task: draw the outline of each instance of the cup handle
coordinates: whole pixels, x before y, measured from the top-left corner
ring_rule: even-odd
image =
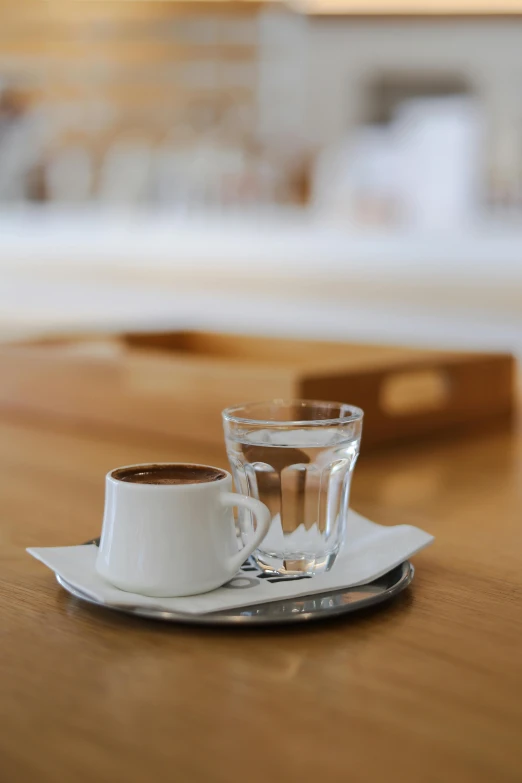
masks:
[[[251,497],[230,492],[225,492],[220,496],[221,504],[226,507],[236,506],[245,508],[252,512],[256,519],[256,529],[251,541],[229,560],[229,565],[233,576],[241,566],[252,553],[260,544],[268,532],[271,522],[271,515],[267,506],[260,501]]]

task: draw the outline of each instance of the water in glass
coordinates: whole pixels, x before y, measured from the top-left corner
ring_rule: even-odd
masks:
[[[271,529],[257,552],[256,560],[263,569],[281,574],[310,574],[330,568],[344,539],[351,478],[359,450],[360,438],[360,426],[305,426],[285,425],[281,422],[274,422],[274,426],[265,428],[225,427],[227,451],[238,491],[258,498],[269,507],[272,515]],[[243,514],[240,519],[240,530],[244,534],[251,529],[252,521],[249,514]]]

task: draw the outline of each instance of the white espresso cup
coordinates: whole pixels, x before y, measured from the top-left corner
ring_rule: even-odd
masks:
[[[104,519],[96,567],[97,572],[110,583],[125,591],[160,597],[182,596],[207,592],[229,581],[266,535],[271,521],[269,509],[257,499],[233,493],[231,476],[228,472],[214,467],[181,463],[161,463],[130,466],[116,469],[107,474]],[[239,551],[232,509],[235,505],[247,509],[256,517],[256,530],[248,544]]]

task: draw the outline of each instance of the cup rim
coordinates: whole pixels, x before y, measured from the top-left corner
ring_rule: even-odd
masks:
[[[262,425],[266,427],[296,426],[307,427],[316,427],[331,426],[335,424],[347,424],[362,420],[365,412],[359,407],[346,403],[336,401],[301,399],[272,399],[238,404],[227,408],[222,411],[223,421],[246,425]],[[310,405],[321,406],[328,405],[348,409],[351,413],[347,416],[330,418],[326,419],[304,420],[293,419],[283,420],[276,420],[239,416],[234,415],[236,411],[249,407],[257,407],[271,405],[298,406],[304,407]]]
[[[191,490],[208,486],[216,486],[227,479],[231,479],[231,474],[223,468],[201,463],[179,461],[175,462],[148,462],[125,465],[116,467],[110,470],[106,475],[106,480],[110,481],[117,485],[123,485],[141,490],[166,490],[175,491],[180,489]],[[174,466],[186,466],[189,465],[204,468],[208,468],[222,473],[224,475],[213,481],[185,483],[181,484],[149,484],[125,481],[112,475],[117,471],[138,468]]]

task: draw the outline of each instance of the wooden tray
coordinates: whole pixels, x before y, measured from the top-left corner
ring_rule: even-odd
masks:
[[[222,442],[221,410],[234,403],[274,398],[300,398],[334,400],[354,404],[365,409],[364,446],[413,438],[463,425],[478,425],[508,418],[513,411],[515,363],[510,355],[454,353],[391,347],[190,332],[129,334],[104,337],[63,337],[0,346],[0,408],[93,425],[169,435],[211,443]]]

